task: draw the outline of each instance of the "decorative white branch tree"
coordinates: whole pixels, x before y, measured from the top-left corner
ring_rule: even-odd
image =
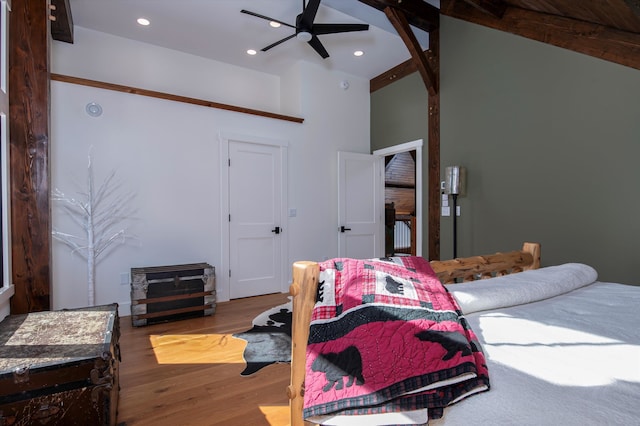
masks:
[[[95,302],[95,269],[99,258],[117,245],[124,244],[129,237],[125,228],[117,229],[120,223],[133,214],[130,203],[134,197],[134,193],[128,193],[119,197],[118,193],[123,183],[114,181],[115,171],[110,173],[96,191],[94,187],[93,167],[90,153],[88,159],[88,172],[87,193],[79,193],[79,199],[68,197],[56,187],[52,195],[52,201],[59,203],[68,216],[84,230],[85,236],[76,236],[53,229],[52,236],[72,249],[72,253],[78,254],[87,261],[88,306],[93,306]]]

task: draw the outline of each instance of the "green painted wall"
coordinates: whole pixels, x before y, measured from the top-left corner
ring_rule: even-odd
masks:
[[[459,199],[462,211],[458,224],[458,257],[517,248],[524,240],[541,242],[543,266],[576,261],[590,264],[598,270],[600,280],[640,284],[636,248],[640,231],[640,71],[526,39],[442,16],[441,27],[441,160],[443,173],[447,165],[459,164],[467,167],[468,195]],[[451,218],[441,218],[441,258],[451,257]],[[413,89],[404,87],[395,97],[388,93],[387,98],[402,102],[407,93],[424,89],[415,78]],[[372,136],[381,131],[376,117],[372,115]],[[372,110],[384,116],[377,98],[372,98]],[[392,93],[401,80],[386,88]],[[423,100],[413,108],[426,108]],[[410,130],[415,125],[407,122]]]
[[[423,139],[426,145],[428,134],[428,98],[426,89],[418,73],[414,73],[409,76],[399,80],[388,86],[374,92],[371,96],[371,147],[372,151],[419,139]]]

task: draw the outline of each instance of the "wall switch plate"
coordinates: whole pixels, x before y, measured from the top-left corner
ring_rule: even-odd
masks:
[[[450,216],[450,207],[446,206],[448,207],[442,207],[441,210],[441,215],[444,216]]]
[[[120,274],[120,284],[123,285],[128,285],[129,283],[129,274],[126,272],[124,272]]]
[[[456,206],[456,216],[460,216],[461,215],[461,211],[460,206]]]
[[[295,208],[290,208],[289,211],[289,217],[296,217],[297,215],[297,209]]]

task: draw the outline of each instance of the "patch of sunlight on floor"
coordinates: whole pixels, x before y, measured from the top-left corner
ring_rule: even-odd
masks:
[[[260,406],[259,408],[264,415],[269,425],[274,426],[286,426],[290,425],[290,421],[289,417],[290,413],[289,406],[285,405],[286,406]]]
[[[235,338],[230,334],[183,334],[179,335],[149,335],[150,343],[154,351],[158,364],[201,364],[224,363],[245,363],[242,355],[247,342]]]

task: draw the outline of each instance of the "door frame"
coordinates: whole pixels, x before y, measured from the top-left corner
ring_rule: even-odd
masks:
[[[280,152],[281,168],[281,196],[280,215],[284,235],[281,241],[281,254],[280,275],[282,279],[280,292],[288,292],[288,283],[285,277],[289,277],[288,268],[288,258],[289,224],[287,212],[288,200],[288,142],[284,140],[274,139],[266,137],[220,131],[219,136],[220,154],[219,158],[220,178],[220,247],[221,259],[220,270],[216,272],[216,300],[222,302],[230,300],[230,281],[229,277],[230,265],[230,227],[228,218],[230,213],[229,196],[229,142],[233,141],[278,147]]]
[[[380,158],[381,166],[384,171],[384,158],[389,155],[416,150],[416,163],[415,167],[416,179],[416,186],[415,190],[416,202],[416,256],[422,256],[422,248],[423,234],[422,229],[423,225],[422,212],[422,193],[423,189],[422,180],[422,155],[423,139],[420,139],[404,143],[386,148],[376,150],[372,153]],[[384,191],[385,178],[382,179],[382,190]],[[384,200],[381,208],[384,209]]]

